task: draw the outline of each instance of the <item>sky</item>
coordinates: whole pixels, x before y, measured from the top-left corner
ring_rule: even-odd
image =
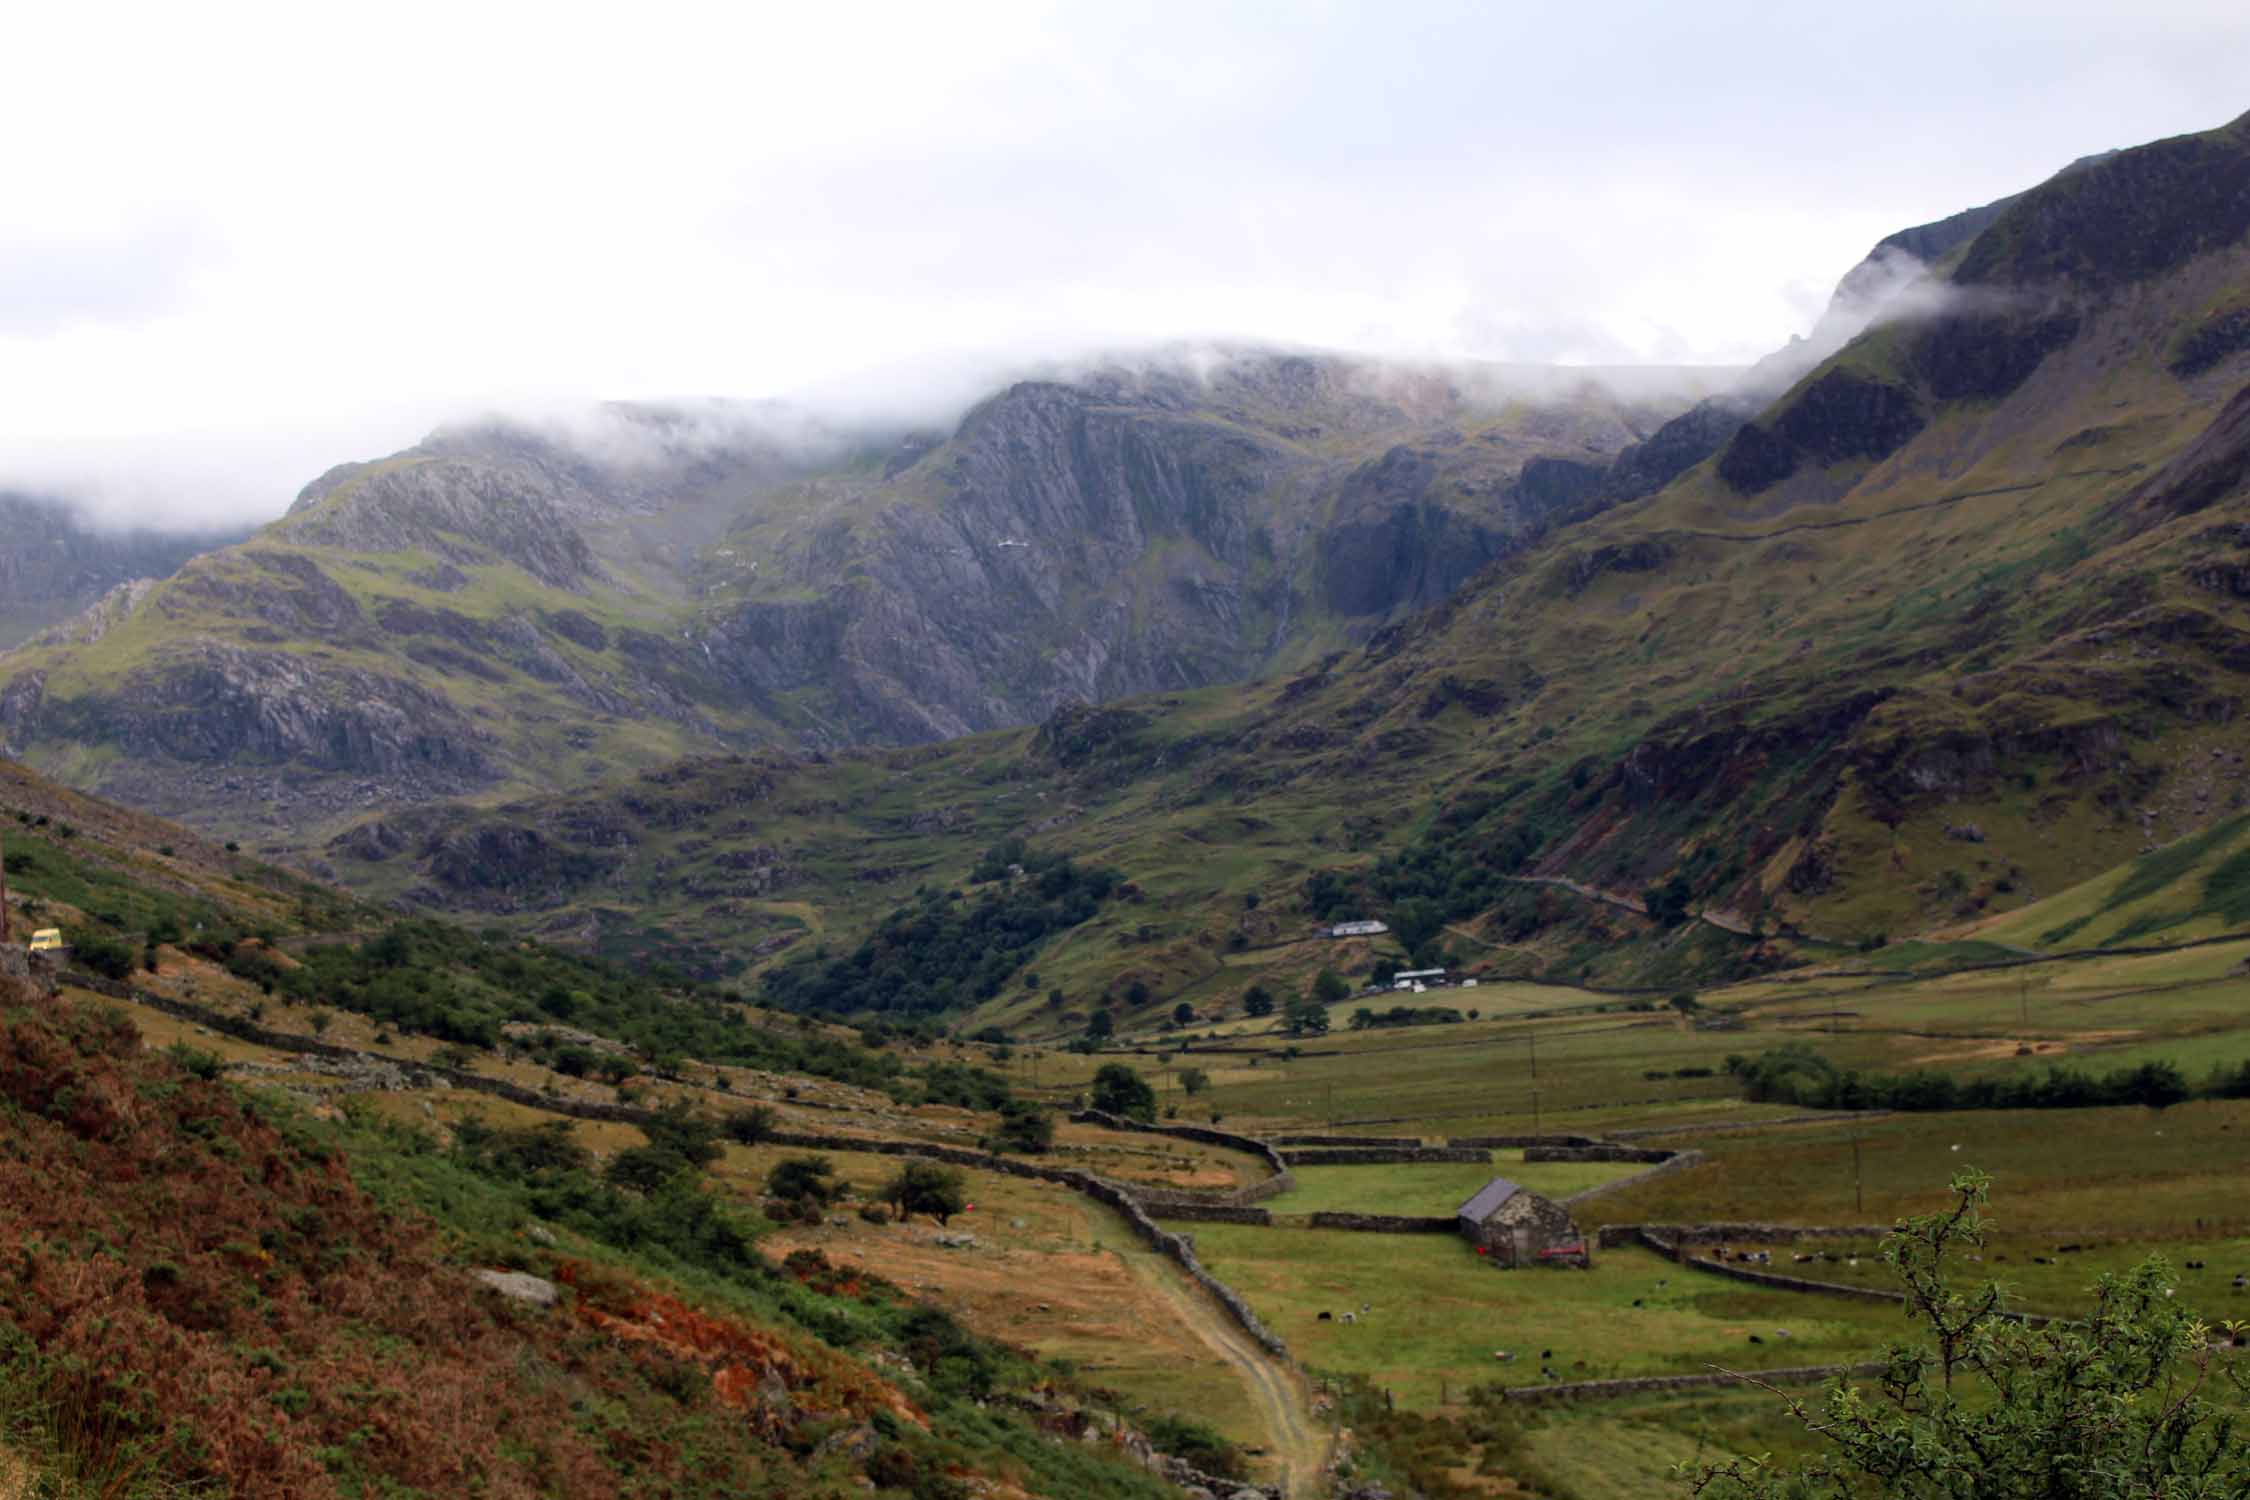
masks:
[[[75,497],[102,518],[175,527],[273,516],[322,468],[399,449],[447,418],[623,399],[807,397],[855,415],[939,418],[978,381],[1028,362],[1184,340],[1270,341],[1433,360],[1741,364],[1811,327],[1836,279],[1886,233],[2027,187],[2079,155],[2220,124],[2250,108],[2250,7],[2231,1],[1915,3],[1328,3],[572,4],[210,4],[40,6],[11,20],[0,108],[0,486]]]

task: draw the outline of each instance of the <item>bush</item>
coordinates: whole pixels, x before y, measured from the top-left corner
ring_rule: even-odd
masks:
[[[1053,1148],[1054,1124],[1052,1115],[1045,1109],[1024,1101],[1011,1101],[1002,1108],[1000,1126],[994,1137],[994,1149],[1029,1154],[1043,1153]]]
[[[826,1156],[810,1155],[786,1158],[770,1170],[766,1185],[769,1196],[787,1203],[812,1202],[817,1208],[839,1200],[848,1192],[846,1185],[835,1179],[833,1163]]]
[[[967,1206],[965,1179],[960,1171],[928,1162],[910,1162],[881,1190],[880,1199],[895,1206],[901,1217],[916,1213],[927,1213],[937,1218],[942,1226]]]
[[[1112,1063],[1103,1066],[1096,1074],[1090,1087],[1091,1107],[1106,1113],[1150,1122],[1155,1118],[1156,1099],[1153,1089],[1131,1068],[1121,1064]]]
[[[96,974],[115,980],[125,980],[134,972],[135,954],[133,948],[124,941],[87,929],[73,928],[67,939],[73,960],[79,965]]]

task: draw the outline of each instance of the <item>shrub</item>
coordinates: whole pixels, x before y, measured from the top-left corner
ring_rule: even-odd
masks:
[[[76,963],[94,973],[115,980],[124,980],[132,974],[135,966],[135,953],[132,947],[123,941],[88,929],[73,928],[68,937],[71,956]]]

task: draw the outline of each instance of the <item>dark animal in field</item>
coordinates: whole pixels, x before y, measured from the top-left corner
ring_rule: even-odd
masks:
[[[1555,1352],[1550,1348],[1542,1351],[1541,1358],[1543,1361],[1551,1359]]]
[[[1331,1312],[1327,1311],[1322,1311],[1317,1316],[1317,1321],[1332,1321],[1333,1316]]]
[[[1643,1299],[1637,1298],[1633,1300],[1631,1305],[1635,1308],[1639,1308],[1643,1306]]]
[[[2198,1260],[2185,1261],[2185,1269],[2192,1271],[2200,1271],[2206,1268],[2206,1263]]]
[[[2033,1263],[2037,1265],[2053,1265],[2055,1262],[2050,1257],[2040,1256],[2034,1256]]]
[[[1752,1333],[1748,1338],[1748,1343],[1762,1345],[1765,1340],[1760,1336]]]

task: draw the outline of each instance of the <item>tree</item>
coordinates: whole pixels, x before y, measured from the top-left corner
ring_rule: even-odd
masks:
[[[1152,997],[1151,991],[1145,982],[1136,978],[1128,984],[1125,993],[1125,1000],[1130,1005],[1136,1007],[1146,1004]]]
[[[1673,994],[1667,1002],[1670,1007],[1685,1016],[1702,1009],[1695,993],[1685,991]]]
[[[1315,1000],[1306,999],[1293,1002],[1286,1013],[1289,1033],[1296,1036],[1326,1034],[1330,1028],[1330,1019],[1326,1008]]]
[[[1252,1017],[1263,1017],[1271,1015],[1275,1008],[1275,1002],[1269,991],[1262,985],[1254,984],[1244,992],[1242,1003],[1245,1014]]]
[[[767,1105],[753,1105],[729,1114],[723,1122],[722,1129],[727,1138],[740,1144],[753,1145],[768,1139],[779,1126],[777,1112]]]
[[[833,1163],[825,1156],[812,1155],[784,1158],[769,1171],[766,1185],[768,1196],[792,1204],[808,1202],[823,1206],[841,1199],[847,1191],[845,1184],[835,1179]]]
[[[1354,1011],[1349,1020],[1350,1029],[1356,1031],[1369,1029],[1377,1023],[1376,1013],[1369,1007],[1359,1007]]]
[[[1351,993],[1351,985],[1332,970],[1323,968],[1316,978],[1312,991],[1313,997],[1324,1004],[1335,1004],[1348,998]]]
[[[1196,1018],[1196,1013],[1192,1004],[1182,1001],[1175,1006],[1172,1015],[1172,1019],[1175,1024],[1183,1027],[1192,1023]]]
[[[1419,898],[1401,903],[1389,913],[1390,926],[1401,945],[1417,960],[1436,942],[1444,927],[1444,912],[1435,902]]]
[[[910,1162],[881,1190],[880,1199],[895,1206],[901,1216],[916,1213],[931,1213],[942,1225],[967,1207],[965,1183],[961,1172],[929,1162]]]
[[[1052,1148],[1054,1136],[1053,1116],[1045,1109],[1026,1101],[1010,1100],[1001,1106],[1001,1123],[994,1137],[995,1150],[1039,1154]]]
[[[1684,876],[1676,874],[1663,884],[1646,888],[1643,893],[1643,904],[1648,916],[1662,927],[1674,927],[1686,920],[1693,893]]]
[[[1822,1451],[1794,1473],[1757,1456],[1686,1470],[1693,1494],[1713,1500],[1854,1500],[1873,1494],[1909,1500],[2023,1500],[2161,1497],[2165,1500],[2213,1500],[2250,1493],[2250,1447],[2237,1436],[2237,1413],[2250,1388],[2244,1372],[2211,1356],[2212,1330],[2174,1300],[2175,1276],[2160,1256],[2096,1281],[2088,1317],[2035,1329],[2009,1315],[2006,1294],[1996,1281],[1959,1291],[1946,1280],[1946,1256],[1982,1248],[1989,1178],[1973,1171],[1953,1178],[1951,1210],[1905,1220],[1881,1253],[1906,1287],[1908,1313],[1926,1330],[1919,1344],[1894,1346],[1871,1390],[1836,1381],[1817,1402],[1784,1396],[1788,1412],[1820,1441]]]
[[[1193,1066],[1180,1069],[1179,1077],[1182,1089],[1191,1096],[1201,1094],[1209,1085],[1209,1075],[1205,1070]]]
[[[1112,1062],[1099,1069],[1091,1083],[1089,1093],[1092,1108],[1106,1113],[1147,1121],[1153,1120],[1156,1102],[1154,1091],[1132,1068]]]
[[[1111,1011],[1105,1007],[1096,1009],[1089,1018],[1085,1031],[1087,1037],[1096,1041],[1109,1039],[1114,1033],[1115,1027],[1114,1018]]]

